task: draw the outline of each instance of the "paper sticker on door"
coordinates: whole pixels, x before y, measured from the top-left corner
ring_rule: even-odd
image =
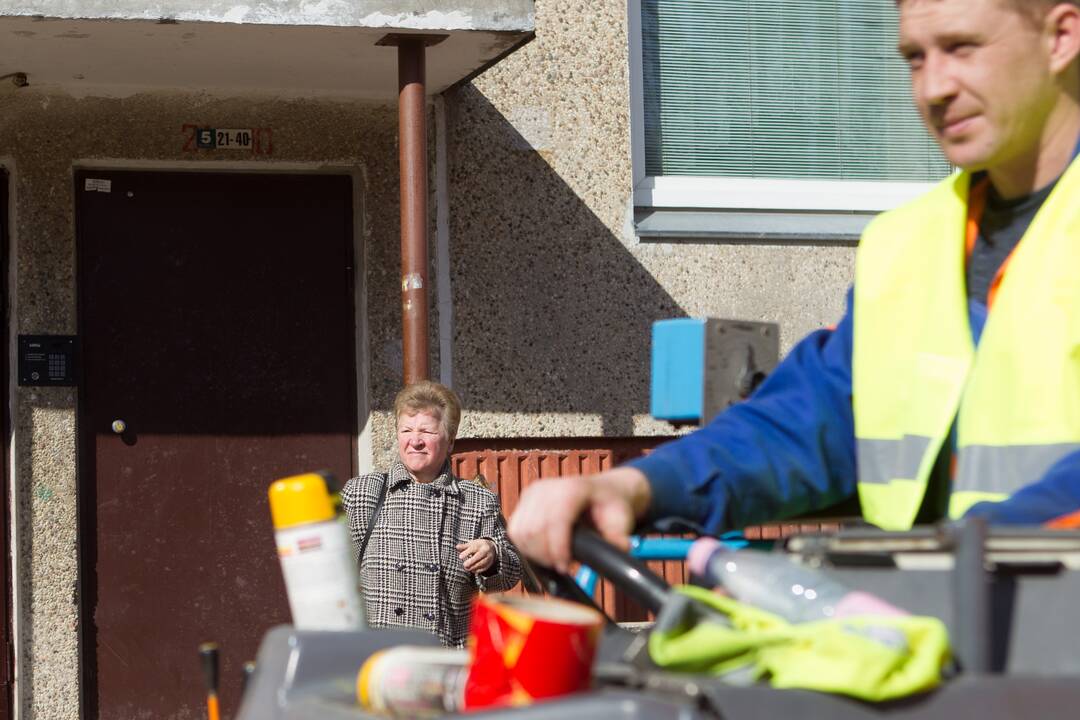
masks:
[[[86,178],[84,188],[88,192],[100,192],[111,193],[111,180],[107,179],[91,178]]]

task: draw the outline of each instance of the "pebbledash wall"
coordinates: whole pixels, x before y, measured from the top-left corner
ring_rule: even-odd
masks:
[[[448,93],[449,134],[450,253],[453,308],[452,379],[470,409],[461,429],[465,437],[618,436],[672,433],[672,428],[648,416],[649,331],[652,321],[663,318],[711,316],[780,322],[783,352],[810,330],[836,322],[842,316],[845,290],[853,277],[854,249],[848,246],[740,242],[736,244],[639,241],[630,225],[632,188],[627,1],[537,0],[535,40],[462,88]]]
[[[649,328],[655,319],[683,316],[717,316],[780,322],[784,350],[805,333],[839,318],[853,267],[853,249],[834,246],[641,242],[631,230],[630,126],[626,0],[537,0],[535,7],[536,39],[474,80],[436,100],[431,113],[432,368],[462,394],[467,408],[460,436],[480,439],[561,438],[569,449],[576,438],[671,434],[673,428],[648,417]],[[394,456],[391,401],[401,382],[396,115],[394,107],[339,100],[226,97],[166,91],[75,96],[32,87],[0,91],[0,163],[11,173],[12,334],[76,332],[73,165],[114,167],[342,171],[352,173],[358,187],[363,304],[360,365],[368,388],[361,465],[383,466]],[[19,683],[17,703],[21,718],[68,719],[79,717],[75,394],[70,388],[13,388],[15,569]],[[274,127],[274,156],[239,166],[185,152],[181,125],[188,122],[213,126]]]

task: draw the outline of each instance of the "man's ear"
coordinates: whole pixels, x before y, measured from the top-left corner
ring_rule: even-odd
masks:
[[[1080,6],[1071,2],[1059,2],[1048,11],[1045,20],[1045,26],[1050,47],[1050,69],[1055,74],[1061,74],[1067,71],[1072,64],[1077,63],[1080,55]]]

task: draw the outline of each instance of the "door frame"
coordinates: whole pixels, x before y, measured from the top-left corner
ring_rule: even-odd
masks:
[[[15,205],[14,160],[3,156],[0,160],[0,254],[5,264],[0,275],[0,316],[3,320],[2,357],[0,361],[0,376],[3,380],[2,397],[0,401],[0,437],[3,443],[3,468],[0,474],[0,720],[8,720],[14,716],[18,687],[16,683],[17,651],[16,614],[15,550],[18,546],[18,535],[15,531],[12,499],[16,497],[15,484],[13,417],[14,413],[16,366],[12,353],[17,344],[15,340],[17,325],[14,320],[15,296]]]
[[[181,172],[223,174],[299,174],[348,176],[351,182],[353,265],[354,332],[356,435],[353,439],[354,457],[358,474],[369,471],[373,467],[372,428],[368,421],[371,407],[369,387],[369,332],[367,318],[366,256],[364,252],[365,223],[364,198],[366,194],[365,175],[361,166],[315,162],[232,161],[224,162],[188,161],[163,162],[131,160],[89,159],[73,161],[71,170],[72,212],[75,213],[75,176],[81,171],[127,171],[177,173]],[[76,399],[76,478],[77,576],[76,583],[79,624],[78,637],[78,670],[80,717],[89,717],[90,701],[94,653],[87,645],[87,638],[93,632],[90,628],[93,588],[87,565],[97,538],[84,536],[87,531],[97,531],[93,521],[95,507],[84,482],[94,473],[84,465],[93,454],[87,450],[86,443],[90,441],[81,431],[82,412],[80,399]],[[76,216],[74,222],[75,277],[77,286],[80,275],[78,241],[80,219]],[[76,287],[76,334],[80,337],[84,326],[81,297]],[[78,390],[83,390],[80,376]]]

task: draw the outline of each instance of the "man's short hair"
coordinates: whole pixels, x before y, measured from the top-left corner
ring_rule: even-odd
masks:
[[[1047,10],[1056,5],[1064,3],[1069,3],[1080,6],[1080,0],[999,0],[997,1],[1010,7],[1020,15],[1034,22],[1040,20]],[[910,0],[896,0],[896,4],[898,7]]]
[[[397,394],[394,401],[395,423],[404,412],[409,415],[424,411],[435,411],[439,416],[441,424],[451,442],[455,439],[461,417],[461,403],[456,393],[444,385],[431,381],[424,380],[408,385]]]
[[[1005,3],[1018,13],[1034,21],[1038,20],[1052,7],[1059,4],[1068,3],[1080,6],[1080,0],[1004,0]]]

